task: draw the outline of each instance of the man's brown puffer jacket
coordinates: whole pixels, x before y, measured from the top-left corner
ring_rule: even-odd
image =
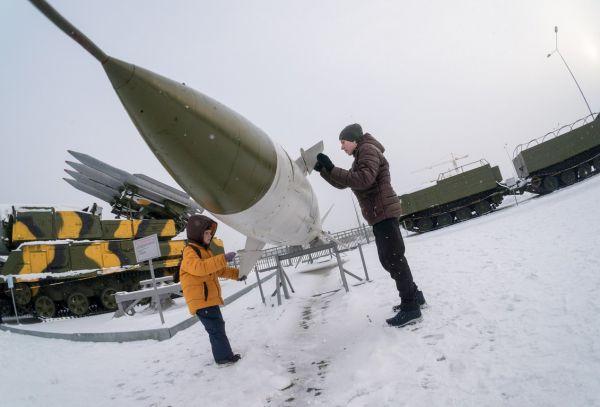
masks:
[[[333,186],[340,189],[351,188],[358,200],[364,218],[372,225],[389,218],[399,218],[401,214],[401,207],[399,198],[391,186],[391,178],[389,170],[389,164],[383,154],[385,149],[374,137],[367,133],[358,140],[357,146],[353,153],[354,161],[350,170],[334,167],[331,172],[321,171],[321,176]]]

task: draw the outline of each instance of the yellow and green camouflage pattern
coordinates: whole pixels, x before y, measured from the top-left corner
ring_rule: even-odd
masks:
[[[38,316],[47,317],[64,314],[66,308],[80,316],[87,311],[85,304],[76,312],[71,309],[69,300],[73,298],[89,302],[90,306],[110,310],[115,310],[114,293],[125,290],[129,291],[137,289],[140,280],[150,278],[149,263],[137,264],[133,243],[135,239],[154,234],[158,234],[161,257],[153,260],[153,266],[157,276],[172,274],[178,268],[186,240],[171,240],[177,233],[175,221],[171,219],[153,220],[101,220],[98,214],[80,211],[56,211],[52,208],[21,208],[12,212],[8,219],[3,221],[0,237],[9,251],[4,263],[0,262],[0,275],[14,275],[16,302],[22,313],[32,312]],[[11,308],[10,293],[5,282],[0,281],[0,312],[4,313]],[[211,244],[211,251],[216,254],[224,253],[223,242],[215,237]]]
[[[2,274],[18,275],[48,273],[61,273],[80,270],[94,270],[114,268],[137,264],[133,247],[133,240],[116,241],[112,241],[52,243],[30,244],[24,244],[19,249],[12,252],[2,270]],[[183,240],[159,241],[161,256],[158,261],[163,260],[174,259],[174,267],[180,257],[186,242]]]
[[[80,211],[56,211],[52,208],[29,209],[14,211],[7,226],[10,230],[10,245],[15,247],[24,242],[52,240],[89,240],[134,239],[156,233],[160,239],[169,239],[177,235],[175,220],[171,219],[119,220],[101,220],[99,215]]]

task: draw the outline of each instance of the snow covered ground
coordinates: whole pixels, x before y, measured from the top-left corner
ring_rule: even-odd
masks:
[[[372,282],[322,295],[316,295],[342,286],[336,269],[312,271],[287,270],[296,291],[283,306],[263,306],[256,290],[223,309],[231,344],[244,358],[234,366],[219,368],[213,364],[207,337],[199,323],[164,342],[96,343],[71,342],[0,332],[1,398],[4,406],[307,406],[600,406],[598,379],[600,375],[600,210],[600,176],[548,196],[534,199],[481,218],[435,232],[406,237],[407,257],[430,306],[423,311],[424,322],[401,330],[384,326],[397,299],[393,282],[379,264],[373,243],[364,249]],[[356,274],[363,275],[358,251],[347,254],[345,267]],[[272,279],[265,290],[270,293],[275,285]]]

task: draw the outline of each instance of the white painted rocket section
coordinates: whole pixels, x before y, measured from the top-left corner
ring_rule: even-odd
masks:
[[[307,244],[320,235],[321,231],[321,224],[317,199],[309,182],[296,162],[292,160],[282,147],[273,142],[277,156],[277,167],[273,183],[263,198],[251,207],[239,213],[227,215],[212,214],[226,224],[244,234],[258,240],[276,245]]]

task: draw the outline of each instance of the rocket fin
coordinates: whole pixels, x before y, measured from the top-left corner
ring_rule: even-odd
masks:
[[[239,251],[240,259],[240,268],[239,277],[246,276],[252,271],[252,269],[255,265],[262,254],[262,250],[266,244],[266,243],[253,238],[248,237],[246,241],[245,248]]]
[[[323,152],[324,148],[323,141],[320,141],[308,149],[309,150],[300,149],[300,157],[295,160],[296,164],[302,169],[304,175],[311,173],[314,167],[317,162],[316,158],[318,154]]]

